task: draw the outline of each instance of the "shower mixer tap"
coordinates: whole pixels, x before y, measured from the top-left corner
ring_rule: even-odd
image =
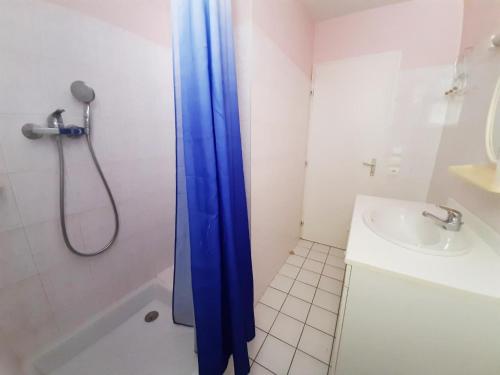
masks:
[[[65,126],[63,121],[62,114],[65,110],[63,109],[57,109],[47,117],[47,127],[45,127],[30,123],[26,124],[22,127],[22,132],[24,136],[30,139],[38,139],[46,135],[65,135],[69,137],[80,137],[86,133],[85,128],[74,125]]]
[[[76,81],[71,84],[70,90],[73,96],[84,105],[83,116],[83,127],[72,125],[65,126],[62,115],[65,109],[58,109],[51,113],[47,118],[47,126],[45,127],[30,123],[26,124],[22,127],[22,132],[25,137],[33,140],[38,139],[46,135],[50,135],[54,136],[56,142],[59,159],[59,199],[60,221],[63,238],[67,248],[76,255],[86,257],[96,256],[108,250],[116,241],[120,228],[118,209],[111,190],[105,177],[93,147],[91,136],[91,102],[95,100],[95,91],[83,81]],[[73,245],[68,235],[68,231],[66,226],[65,181],[65,162],[63,144],[63,139],[62,134],[68,137],[79,138],[84,135],[91,158],[106,191],[114,214],[114,231],[109,241],[102,247],[96,250],[88,252],[81,251]]]

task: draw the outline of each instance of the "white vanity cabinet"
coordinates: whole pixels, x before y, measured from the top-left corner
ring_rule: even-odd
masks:
[[[336,334],[337,338],[332,355],[336,375],[500,375],[500,299],[488,297],[451,288],[361,265],[347,265]]]

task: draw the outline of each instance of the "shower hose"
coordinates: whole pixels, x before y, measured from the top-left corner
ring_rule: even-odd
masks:
[[[113,210],[115,227],[114,232],[109,242],[102,248],[93,252],[88,253],[77,250],[72,244],[69,238],[67,231],[65,212],[65,165],[63,145],[61,136],[56,137],[59,159],[59,190],[60,194],[59,198],[60,212],[60,220],[64,241],[68,249],[76,255],[84,257],[89,257],[98,255],[109,249],[115,243],[119,230],[119,217],[115,201],[113,195],[96,156],[89,133],[85,135],[89,151],[97,171],[102,181],[108,196]]]

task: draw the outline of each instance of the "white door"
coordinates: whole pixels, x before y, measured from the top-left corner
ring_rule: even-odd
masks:
[[[369,194],[376,195],[381,186],[377,182],[380,170],[375,169],[375,176],[370,176],[370,168],[363,165],[363,162],[369,162],[374,158],[379,160],[383,153],[386,130],[391,124],[401,56],[400,52],[390,52],[336,61],[315,66],[309,132],[307,166],[303,213],[303,238],[334,246],[345,248],[347,239],[354,201],[357,194]]]

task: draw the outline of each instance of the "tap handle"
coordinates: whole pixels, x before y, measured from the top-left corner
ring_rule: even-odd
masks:
[[[48,127],[55,128],[64,127],[63,119],[62,118],[62,113],[66,111],[63,109],[57,109],[48,116],[47,121]]]
[[[439,205],[438,207],[446,211],[447,211],[449,217],[452,218],[456,218],[460,220],[461,220],[462,216],[462,214],[461,212],[457,210],[443,205]]]
[[[51,115],[52,116],[56,117],[60,117],[65,111],[64,109],[58,109],[54,111]]]

